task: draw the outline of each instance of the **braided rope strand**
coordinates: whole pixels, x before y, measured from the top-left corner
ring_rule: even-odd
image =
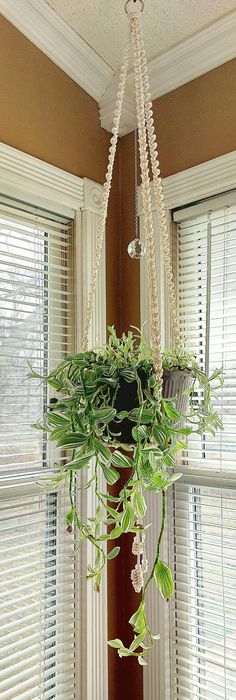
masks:
[[[129,61],[130,39],[130,33],[126,44],[120,73],[117,97],[113,120],[112,135],[110,143],[107,172],[106,173],[106,180],[103,187],[103,199],[101,209],[101,215],[99,223],[96,244],[95,262],[94,264],[89,292],[86,322],[83,333],[82,344],[83,353],[88,347],[88,338],[92,317],[97,281],[101,258],[104,237],[105,233],[108,205],[114,163],[119,132],[120,121],[127,75]]]
[[[158,382],[161,384],[162,380],[162,367],[160,341],[160,326],[159,307],[156,266],[155,259],[155,248],[151,196],[147,144],[147,138],[145,118],[145,113],[144,96],[142,86],[142,80],[141,67],[136,27],[139,20],[136,15],[131,18],[131,33],[134,55],[134,64],[135,84],[138,130],[142,185],[141,183],[144,215],[144,224],[147,253],[147,269],[151,308],[151,341],[153,350],[154,364],[154,368]]]
[[[172,332],[174,344],[179,344],[180,340],[179,329],[179,324],[177,308],[176,297],[171,260],[170,242],[165,210],[163,188],[160,172],[157,141],[154,124],[153,108],[151,99],[150,86],[147,63],[140,17],[137,17],[135,24],[136,38],[141,66],[142,81],[144,93],[145,113],[151,162],[153,176],[154,192],[156,201],[160,230],[160,236],[163,254],[170,307]]]

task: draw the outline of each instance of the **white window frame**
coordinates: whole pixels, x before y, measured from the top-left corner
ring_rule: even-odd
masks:
[[[48,209],[69,217],[74,220],[74,249],[75,253],[74,264],[74,289],[76,301],[76,335],[75,348],[76,352],[80,351],[84,319],[86,311],[86,303],[94,258],[96,235],[102,200],[102,185],[88,179],[78,177],[7,145],[0,142],[0,191],[5,194]],[[76,660],[76,685],[77,689],[76,700],[108,700],[107,641],[107,591],[106,580],[104,576],[102,592],[99,596],[94,593],[91,585],[83,584],[86,562],[84,558],[77,563],[77,580],[75,588],[75,597],[76,615],[75,626],[77,639]],[[95,310],[89,339],[91,344],[104,342],[106,335],[106,292],[105,249],[102,258],[97,291]],[[2,480],[0,491],[0,498],[17,495],[36,494],[40,492],[37,482],[38,476],[32,477],[17,477],[13,487],[9,480]],[[84,511],[92,504],[87,503],[87,490],[81,498],[80,508]]]
[[[163,179],[163,185],[167,217],[167,221],[171,222],[171,212],[175,208],[232,190],[236,188],[236,150],[229,153],[193,167]],[[156,646],[155,651],[144,674],[144,700],[170,700],[170,679],[169,618],[165,603],[157,595],[154,587],[149,593],[149,606],[152,612],[153,628],[161,634],[161,639]],[[152,182],[151,188],[152,194],[152,207],[155,224],[155,236],[157,268],[160,294],[162,344],[167,346],[170,339],[168,321],[169,317],[165,289],[163,282],[163,262],[160,247],[156,207]],[[141,324],[147,321],[147,332],[150,319],[147,278],[145,266],[145,259],[140,264],[140,298]],[[156,534],[160,526],[160,505],[150,502],[152,525],[150,548],[154,550]],[[143,231],[143,213],[141,193],[141,188],[139,188],[139,212],[141,227]],[[199,476],[188,475],[188,483],[200,483]],[[163,547],[168,553],[168,530]],[[224,485],[216,473],[214,481],[215,484]]]

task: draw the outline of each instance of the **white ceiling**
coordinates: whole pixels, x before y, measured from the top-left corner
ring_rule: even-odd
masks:
[[[236,0],[167,0],[145,0],[145,6],[143,16],[143,26],[145,43],[148,59],[151,60],[207,27],[236,9]],[[116,70],[119,64],[127,28],[127,20],[124,10],[124,0],[47,0],[48,4],[95,50],[112,69]]]

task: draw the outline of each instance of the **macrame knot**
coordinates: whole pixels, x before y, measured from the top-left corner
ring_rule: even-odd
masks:
[[[144,584],[144,580],[142,566],[140,563],[136,563],[135,567],[131,572],[131,578],[134,589],[136,593],[140,593],[142,589]]]

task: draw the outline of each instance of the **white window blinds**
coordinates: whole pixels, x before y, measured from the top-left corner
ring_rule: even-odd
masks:
[[[216,438],[207,433],[202,439],[195,437],[182,461],[183,478],[175,489],[171,511],[172,524],[171,547],[171,561],[175,574],[176,589],[171,630],[172,666],[172,700],[234,700],[236,684],[235,660],[236,656],[236,551],[235,544],[236,522],[236,492],[235,488],[236,462],[236,379],[236,323],[235,319],[236,299],[236,195],[231,195],[235,204],[224,205],[224,197],[213,201],[210,207],[205,203],[193,209],[175,213],[175,218],[178,222],[178,289],[181,332],[182,338],[186,338],[187,346],[194,351],[201,366],[211,373],[217,367],[223,367],[225,382],[214,403],[224,423],[224,431],[218,433]]]
[[[0,342],[0,473],[9,475],[26,471],[36,471],[49,466],[45,435],[31,427],[32,423],[43,417],[44,407],[48,400],[47,389],[43,383],[39,388],[33,381],[24,381],[27,374],[27,360],[41,374],[48,373],[68,350],[68,346],[71,340],[70,328],[71,308],[71,222],[62,217],[39,210],[35,210],[22,204],[1,199],[0,204],[0,315],[1,319]]]
[[[65,527],[63,522],[64,506],[60,495],[54,494],[44,494],[0,499],[0,638],[1,642],[0,663],[0,697],[5,700],[74,700],[75,696],[74,646],[75,642],[74,619],[75,606],[74,583],[74,564],[71,538],[64,534]]]
[[[72,226],[70,221],[65,217],[1,197],[0,202],[0,314],[1,318],[0,335],[0,551],[0,697],[6,700],[75,700],[75,651],[76,593],[75,564],[72,554],[73,536],[65,532],[64,516],[68,507],[64,493],[44,492],[37,484],[39,476],[54,468],[55,457],[43,432],[32,428],[32,424],[42,417],[52,395],[43,382],[38,388],[38,382],[25,381],[28,360],[39,373],[48,373],[72,347]]]

